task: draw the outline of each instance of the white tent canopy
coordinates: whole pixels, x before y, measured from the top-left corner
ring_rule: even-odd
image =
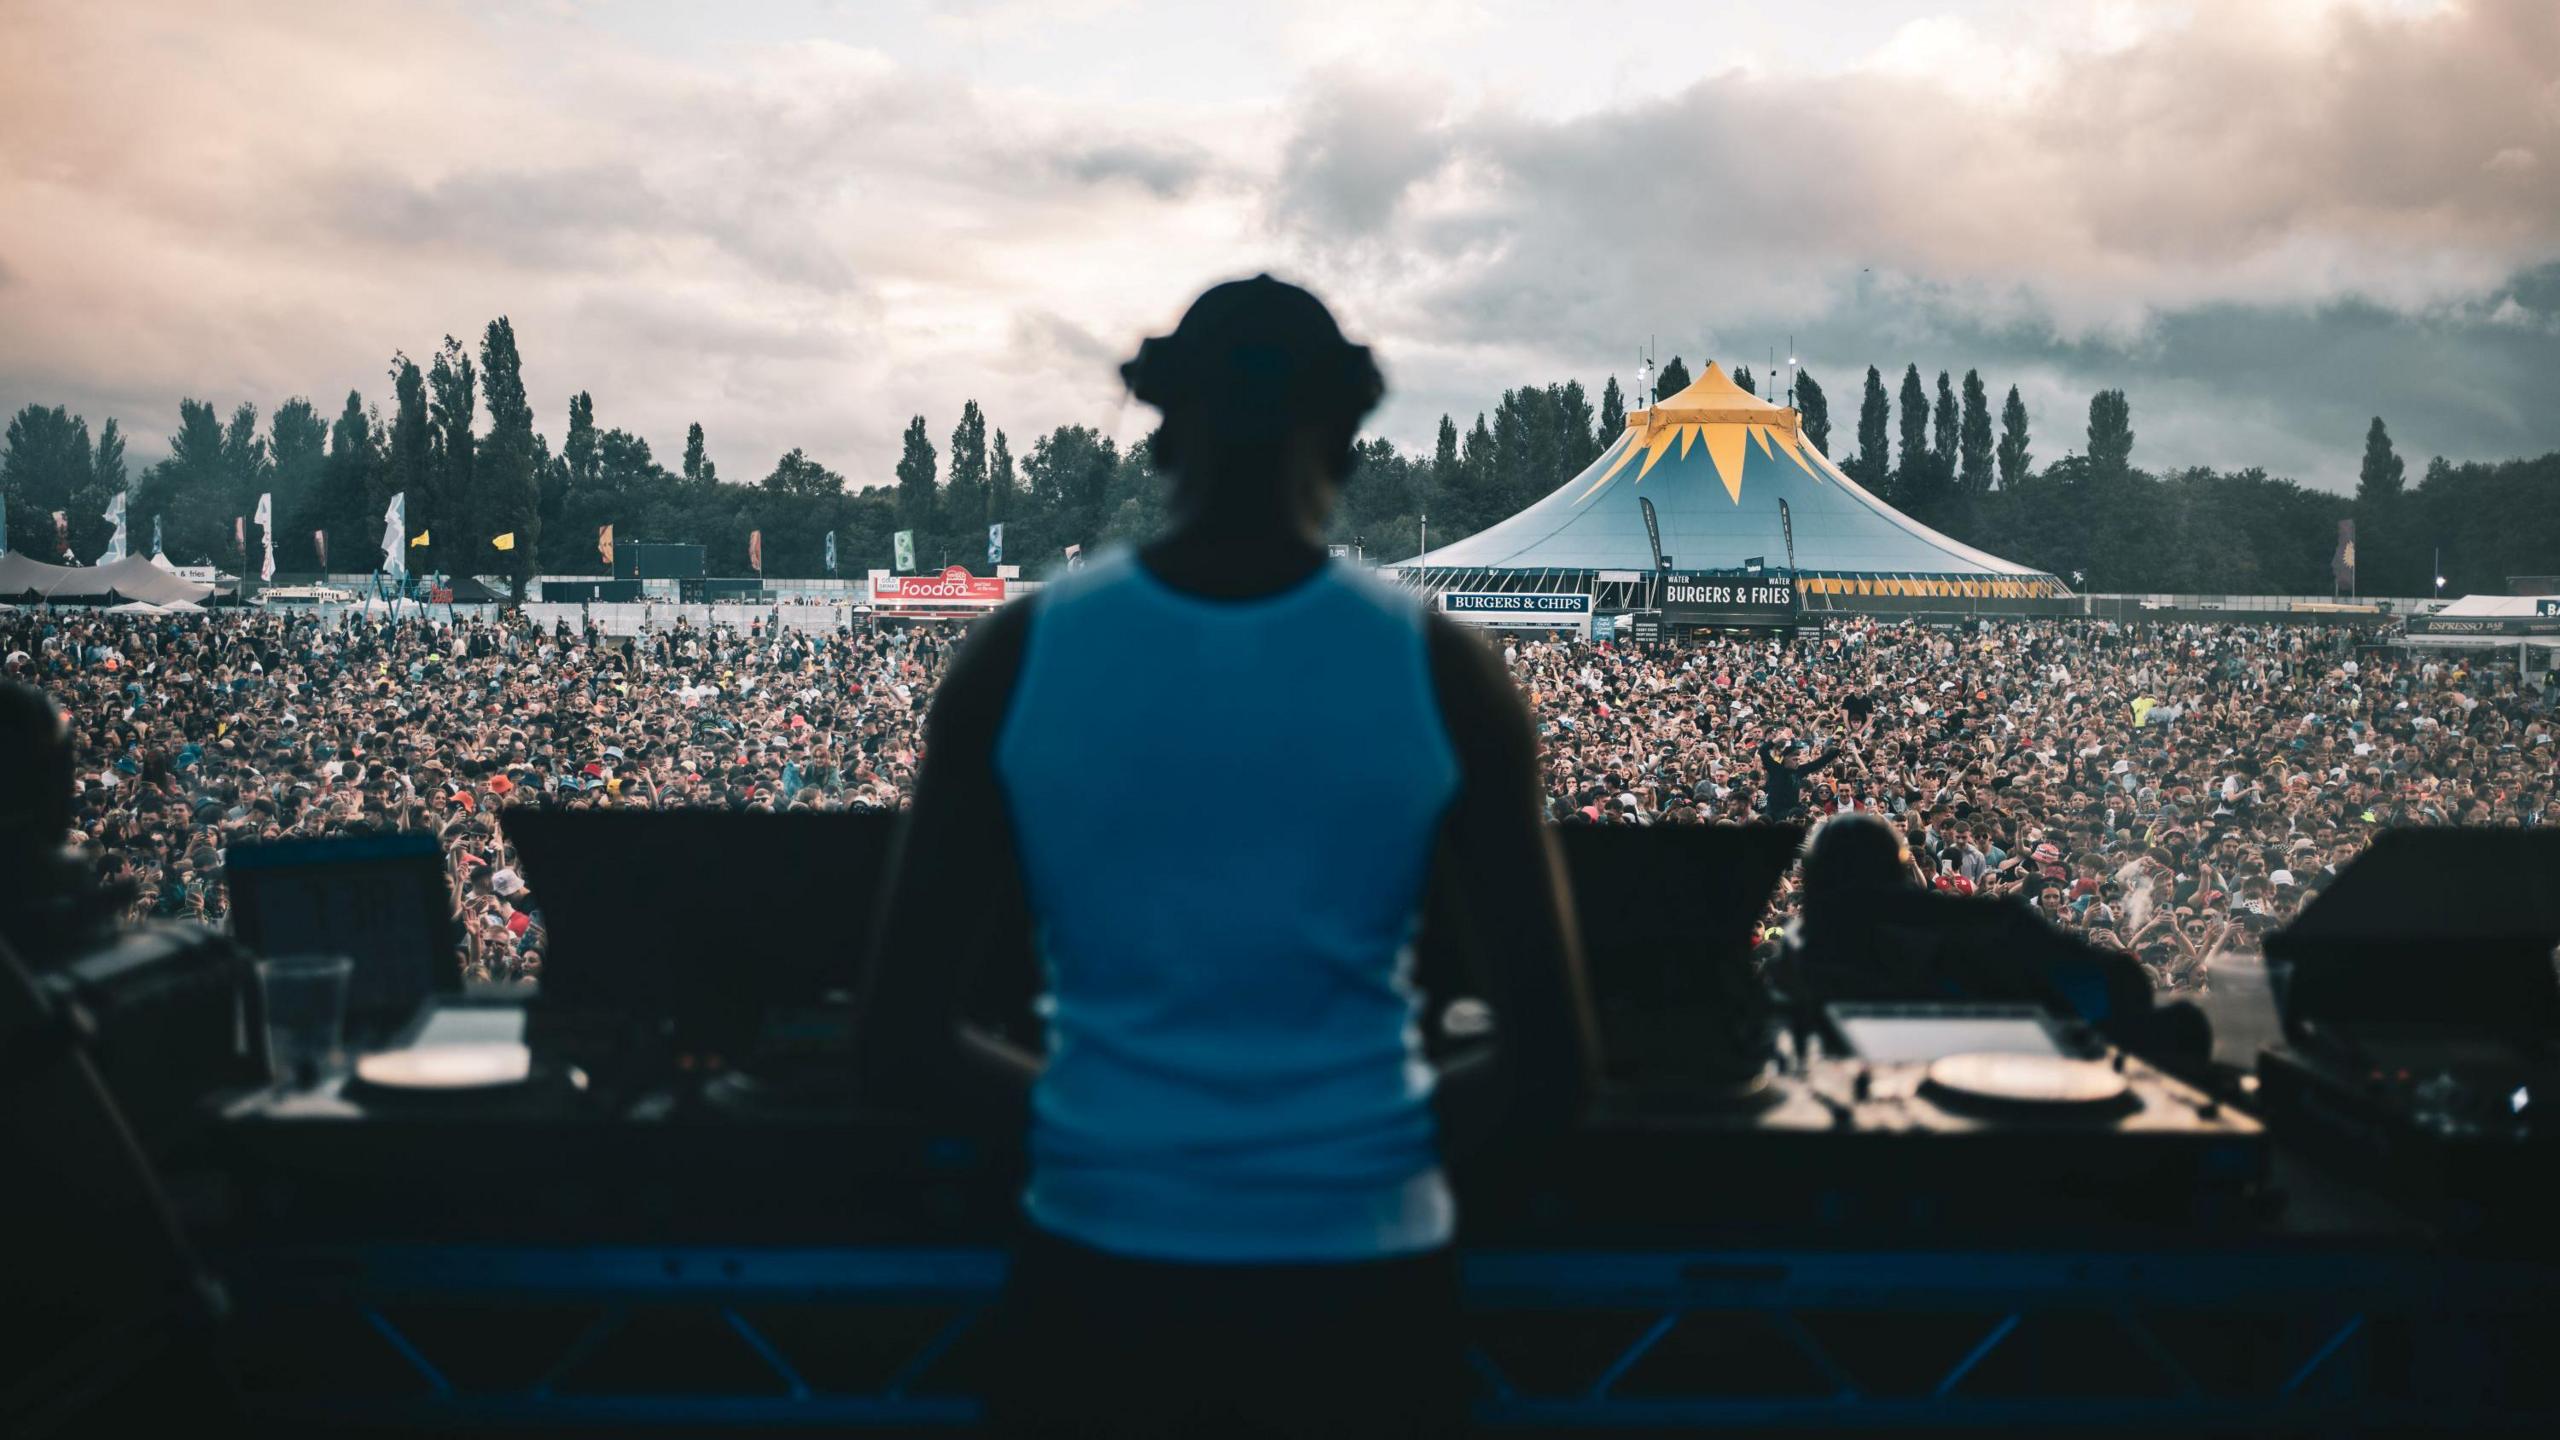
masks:
[[[47,564],[18,553],[0,554],[0,602],[32,598],[40,602],[139,601],[157,605],[201,603],[213,594],[213,587],[182,579],[144,557],[131,557],[98,566],[60,566]]]

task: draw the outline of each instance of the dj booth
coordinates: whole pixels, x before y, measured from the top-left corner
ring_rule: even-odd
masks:
[[[1566,832],[1611,1079],[1579,1127],[1556,1140],[1471,1161],[1455,1174],[1476,1417],[1488,1429],[1699,1428],[2153,1433],[2204,1428],[2336,1432],[2559,1427],[2560,1249],[2546,1235],[2555,1172],[2529,1087],[2457,1047],[2442,1074],[2375,1071],[2327,1093],[2339,1056],[2410,1055],[2421,1037],[2358,1031],[2353,963],[2378,961],[2391,926],[2344,882],[2297,925],[2287,966],[2289,1065],[2217,1080],[2156,1067],[2034,1007],[1992,1001],[1830,1004],[1816,1044],[1771,1015],[1736,1025],[1738,947],[1713,937],[1763,903],[1797,838],[1791,831]],[[706,1047],[746,1045],[737,971],[716,1001],[678,967],[614,977],[547,968],[543,995],[442,995],[388,1040],[391,1058],[525,1044],[541,1061],[504,1086],[396,1086],[357,1076],[302,1093],[238,1092],[166,1176],[229,1303],[226,1363],[257,1419],[319,1432],[473,1426],[722,1432],[751,1428],[967,1426],[980,1412],[1023,1166],[1013,1149],[825,1089],[702,1074]],[[551,923],[631,936],[684,921],[640,885],[583,919],[570,864],[535,824],[518,837]],[[763,1041],[804,1058],[829,1051],[805,955],[768,977]],[[2551,978],[2547,910],[2470,947],[2540,959],[2498,1002],[2536,1027]],[[731,911],[805,875],[696,857]],[[2336,961],[2313,917],[2327,906],[2366,948]],[[879,835],[796,838],[858,866]],[[2460,1112],[2453,1091],[2491,1095],[2512,1125]],[[662,1005],[660,1025],[618,1031],[598,1015]],[[2341,1050],[2307,1028],[2306,1004],[2365,1048]],[[2415,1094],[2427,1123],[2395,1124]],[[1777,1034],[1769,1054],[1734,1038]],[[2486,851],[2455,858],[2478,879]]]
[[[2369,1193],[2274,1150],[2265,1169],[2214,1176],[2175,1156],[2092,1165],[1999,1137],[1869,1135],[1804,1124],[1787,1100],[1754,1117],[1599,1114],[1555,1151],[1460,1179],[1470,1352],[1487,1426],[2015,1429],[2024,1432],[2277,1425],[2335,1429],[2560,1420],[2560,1390],[2540,1352],[2560,1297],[2560,1268],[2544,1257],[2465,1249]],[[889,1117],[582,1113],[574,1103],[389,1116],[333,1099],[244,1101],[223,1132],[231,1218],[205,1238],[235,1302],[242,1376],[259,1413],[326,1426],[475,1424],[709,1427],[966,1424],[986,1383],[987,1315],[1001,1288],[1018,1167],[1011,1157]],[[1957,1153],[1896,1157],[1897,1143]]]

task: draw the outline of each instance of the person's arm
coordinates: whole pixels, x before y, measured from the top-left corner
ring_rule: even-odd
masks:
[[[854,1043],[859,1077],[865,1097],[917,1108],[968,1114],[1012,1133],[1021,1127],[1040,1059],[964,1022],[961,1007],[983,958],[996,946],[1026,944],[1028,924],[1010,821],[995,771],[994,750],[1025,650],[1030,612],[1019,603],[995,614],[974,633],[938,690],[926,725],[927,757],[888,866],[879,917],[856,1008]]]
[[[1598,1053],[1576,932],[1559,855],[1542,817],[1536,732],[1527,707],[1493,647],[1451,623],[1431,616],[1427,630],[1432,673],[1444,723],[1457,754],[1461,780],[1443,832],[1479,971],[1475,979],[1496,1018],[1492,1047],[1464,1053],[1441,1069],[1433,1099],[1445,1153],[1463,1156],[1495,1137],[1559,1130],[1578,1116],[1592,1086]]]

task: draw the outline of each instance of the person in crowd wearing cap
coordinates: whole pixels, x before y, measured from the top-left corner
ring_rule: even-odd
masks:
[[[976,1080],[1009,1117],[1029,1109],[1028,1225],[1006,1300],[1009,1370],[992,1391],[1007,1424],[1046,1434],[1448,1434],[1464,1422],[1448,1155],[1494,1136],[1559,1128],[1579,1107],[1592,1050],[1573,931],[1552,843],[1541,825],[1534,727],[1495,650],[1325,552],[1323,526],[1353,463],[1355,428],[1383,393],[1379,370],[1310,293],[1264,276],[1214,287],[1122,369],[1133,395],[1164,413],[1154,452],[1174,476],[1172,529],[1142,550],[1105,556],[984,623],[935,697],[916,795],[893,868],[856,1041],[875,1093],[946,1098]],[[1481,987],[1499,1020],[1490,1052],[1437,1074],[1421,1059],[1409,944],[1436,857],[1446,851],[1483,945]],[[968,966],[949,963],[948,917],[991,913],[990,889],[1019,897],[1012,924],[1039,935],[1047,981],[1045,1060],[1013,1053],[961,1022]]]
[[[1842,752],[1836,742],[1817,756],[1811,756],[1810,744],[1795,737],[1792,731],[1783,731],[1762,742],[1757,752],[1764,771],[1764,786],[1767,796],[1767,818],[1775,822],[1796,818],[1803,810],[1806,778],[1832,764]],[[1787,746],[1787,759],[1781,759],[1777,746],[1783,741]]]

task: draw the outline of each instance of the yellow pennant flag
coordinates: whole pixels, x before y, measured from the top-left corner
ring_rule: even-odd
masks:
[[[422,531],[409,541],[409,546],[413,548],[430,543],[430,531]]]
[[[515,535],[511,532],[495,536],[491,542],[494,548],[500,551],[511,551],[515,546]]]

